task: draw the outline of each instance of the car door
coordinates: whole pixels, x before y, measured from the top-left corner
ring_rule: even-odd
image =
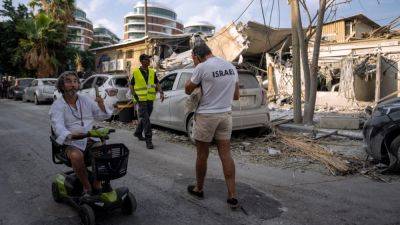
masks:
[[[90,96],[94,96],[95,91],[93,86],[96,76],[92,76],[88,78],[82,83],[80,92],[79,93],[83,95]]]
[[[26,90],[26,99],[30,101],[34,101],[34,94],[35,90],[38,85],[38,80],[34,79],[30,85]]]
[[[151,121],[159,125],[169,127],[170,123],[170,103],[169,99],[172,94],[174,85],[175,84],[175,80],[177,76],[177,73],[167,74],[163,79],[160,80],[160,85],[164,93],[165,98],[163,102],[162,103],[159,94],[157,94],[157,97],[154,102],[154,106],[153,111],[151,117]]]
[[[190,79],[193,73],[189,72],[181,72],[176,80],[176,87],[171,93],[169,97],[170,105],[170,119],[171,127],[178,130],[185,131],[186,131],[186,117],[184,108],[186,99],[188,96],[185,92],[185,85],[186,81]]]

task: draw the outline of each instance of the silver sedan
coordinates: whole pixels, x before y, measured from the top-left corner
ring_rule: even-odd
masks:
[[[193,69],[184,69],[171,72],[166,75],[160,80],[160,84],[165,94],[165,99],[162,103],[158,96],[154,103],[154,109],[151,118],[151,123],[161,126],[185,132],[193,142],[193,136],[192,132],[193,124],[193,113],[186,114],[184,109],[185,101],[188,96],[185,94],[184,87],[186,82],[192,75]],[[239,130],[262,127],[268,125],[270,117],[266,99],[264,95],[263,89],[260,85],[254,74],[249,71],[243,70],[238,70],[239,76],[240,97],[239,101],[233,101],[232,108],[233,130]]]
[[[45,101],[53,101],[53,94],[56,88],[55,87],[57,79],[51,78],[41,78],[39,79],[34,79],[29,86],[24,89],[23,100],[24,101],[32,101],[37,105]]]

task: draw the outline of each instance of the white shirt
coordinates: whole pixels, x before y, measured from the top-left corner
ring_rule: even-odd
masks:
[[[83,151],[86,149],[87,142],[87,138],[79,140],[70,140],[69,136],[73,133],[86,133],[93,129],[94,120],[102,120],[106,119],[110,117],[112,113],[106,108],[106,113],[101,110],[96,102],[92,99],[86,96],[80,95],[78,93],[78,98],[76,104],[76,108],[71,106],[62,98],[58,98],[52,105],[49,112],[51,123],[51,125],[56,136],[56,143],[61,144],[71,145]],[[98,139],[92,139],[98,142]]]
[[[200,100],[199,106],[196,112],[199,113],[220,113],[227,112],[231,111],[231,105],[232,105],[236,82],[238,82],[238,73],[235,67],[229,62],[221,58],[217,57],[212,57],[203,62],[198,64],[194,70],[191,78],[191,82],[197,85],[201,84],[203,94]]]

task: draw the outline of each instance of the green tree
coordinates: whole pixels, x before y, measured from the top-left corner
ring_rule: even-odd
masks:
[[[28,18],[16,27],[19,32],[25,32],[26,36],[25,38],[20,39],[20,47],[25,53],[25,66],[27,69],[36,70],[38,77],[46,77],[54,75],[58,72],[57,70],[60,63],[56,56],[56,49],[63,43],[64,43],[67,35],[61,32],[63,24],[54,20],[43,12],[40,12],[32,18]]]
[[[19,40],[25,36],[25,32],[21,32],[17,30],[17,27],[27,19],[32,16],[28,11],[28,9],[25,5],[19,4],[16,9],[12,4],[12,0],[3,0],[2,8],[0,11],[0,17],[4,18],[0,23],[0,50],[0,67],[3,72],[15,76],[19,77],[26,76],[31,76],[33,72],[24,68],[24,55],[23,51],[19,47]]]
[[[65,49],[67,45],[68,33],[67,25],[74,20],[74,0],[32,0],[29,4],[33,11],[38,12],[17,26],[17,30],[20,32],[25,32],[25,37],[19,40],[20,49],[24,52],[25,68],[36,71],[38,77],[45,77],[57,75],[61,71],[65,69],[65,65],[68,59],[65,55]]]

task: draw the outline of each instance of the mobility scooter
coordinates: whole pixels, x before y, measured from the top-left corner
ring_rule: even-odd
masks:
[[[84,196],[82,184],[76,175],[72,170],[67,172],[58,174],[52,183],[52,195],[55,202],[66,202],[73,206],[79,213],[83,225],[95,225],[95,216],[97,212],[107,212],[121,208],[122,213],[128,215],[132,214],[136,210],[137,204],[136,199],[126,186],[114,189],[111,186],[110,181],[122,177],[126,174],[129,154],[129,150],[123,143],[111,144],[107,144],[106,140],[111,132],[116,132],[113,129],[99,128],[101,132],[89,132],[90,136],[100,138],[101,144],[97,147],[93,147],[85,150],[85,164],[87,168],[87,173],[90,181],[92,184],[94,179],[101,181],[102,185],[102,190],[98,195]],[[52,145],[52,159],[55,164],[64,164],[71,168],[71,163],[66,155],[65,150],[66,146],[60,145],[56,142],[56,138],[52,129],[50,138]]]

